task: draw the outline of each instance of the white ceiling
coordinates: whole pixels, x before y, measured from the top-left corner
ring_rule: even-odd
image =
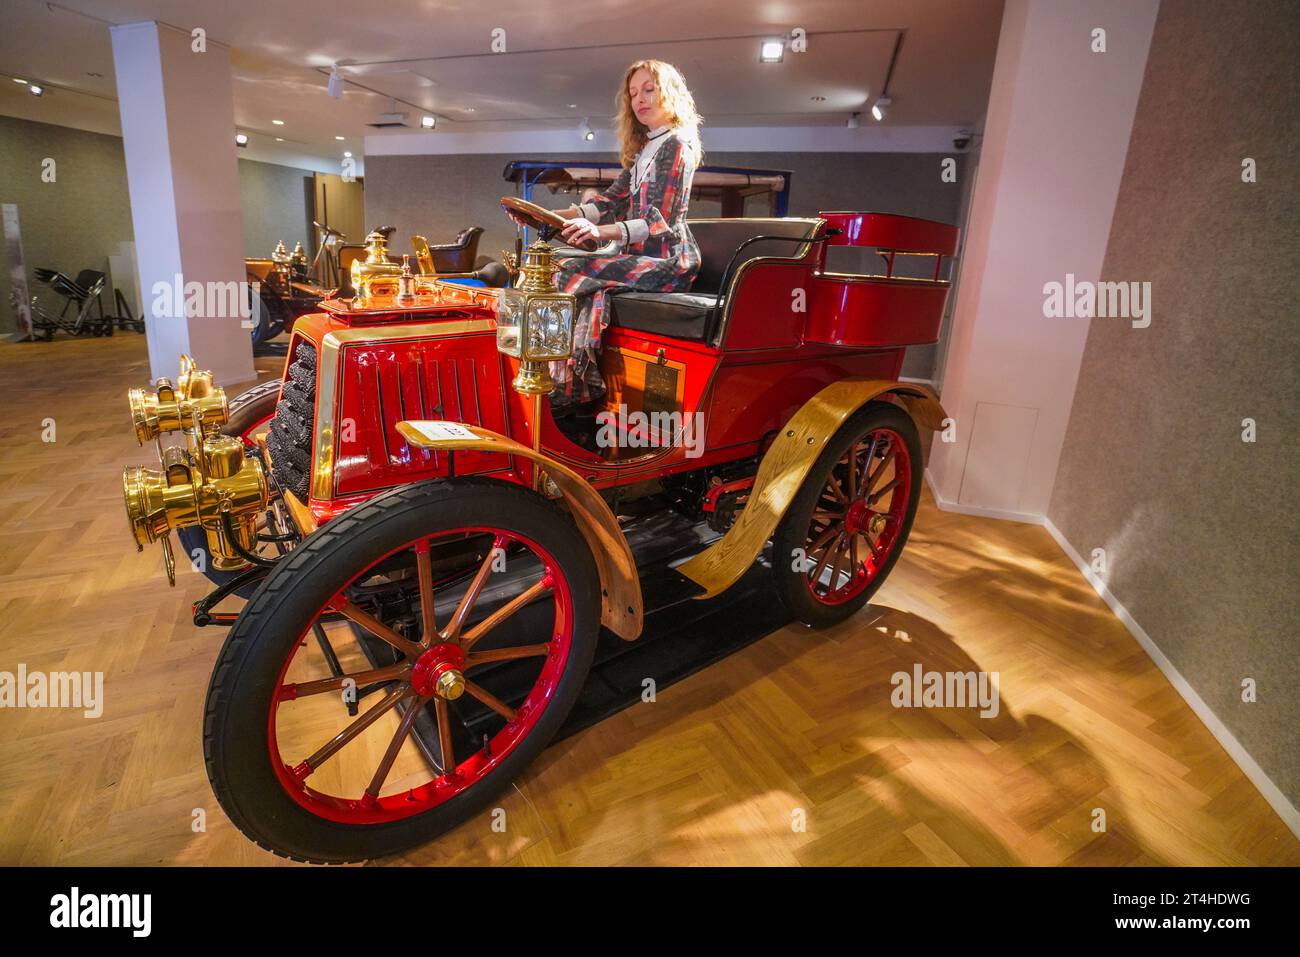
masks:
[[[231,47],[236,125],[252,139],[243,157],[333,170],[344,148],[360,154],[369,126],[396,96],[417,134],[421,110],[437,114],[439,131],[470,133],[575,128],[586,116],[595,128],[607,126],[624,66],[633,59],[652,56],[674,62],[684,72],[708,127],[842,127],[852,111],[865,111],[884,83],[901,30],[904,38],[890,83],[889,127],[967,126],[978,122],[985,108],[1004,0],[585,0],[580,4],[532,0],[256,0],[59,0],[3,0],[0,27],[0,113],[107,133],[119,133],[109,24],[153,19],[188,30],[201,25],[210,39]],[[787,34],[795,26],[808,32],[808,51],[771,66],[757,62],[759,36]],[[328,66],[341,61],[350,83],[340,101],[326,95]],[[48,93],[39,99],[6,78],[16,76],[45,83]],[[507,53],[491,52],[492,30],[504,28]]]

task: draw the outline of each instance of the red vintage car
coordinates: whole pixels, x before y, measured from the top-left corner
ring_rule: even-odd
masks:
[[[948,288],[941,265],[956,249],[954,227],[885,213],[830,212],[814,217],[691,221],[704,261],[691,292],[614,294],[600,361],[608,393],[593,406],[552,414],[546,362],[569,354],[575,302],[554,287],[549,240],[560,226],[553,215],[514,198],[501,201],[540,230],[511,289],[477,288],[410,276],[378,283],[296,322],[283,378],[229,404],[208,375],[186,365],[179,381],[131,393],[133,419],[141,441],[179,430],[186,444],[162,451],[161,470],[129,469],[123,482],[136,543],[168,542],[173,528],[220,587],[194,607],[196,623],[231,625],[210,683],[203,733],[209,779],[227,814],[251,839],[280,854],[321,863],[384,856],[427,841],[488,807],[553,738],[580,693],[599,643],[636,642],[648,613],[718,596],[761,563],[790,615],[814,627],[841,621],[865,604],[900,556],[917,507],[922,467],[918,427],[937,428],[945,416],[930,389],[898,380],[906,345],[935,342]],[[878,276],[833,272],[826,258],[837,246],[876,250],[883,264]],[[924,278],[895,274],[901,256],[930,258]],[[218,602],[237,592],[249,598],[238,614],[217,611]]]

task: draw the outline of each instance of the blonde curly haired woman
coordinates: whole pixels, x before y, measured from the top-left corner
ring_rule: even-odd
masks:
[[[692,179],[702,155],[699,133],[701,119],[681,73],[673,65],[657,60],[640,60],[627,67],[619,93],[617,122],[623,170],[610,186],[586,202],[555,212],[572,222],[560,233],[563,241],[576,248],[593,248],[613,240],[618,244],[618,253],[605,256],[558,257],[557,285],[578,297],[573,358],[551,367],[559,388],[551,400],[557,409],[601,395],[604,388],[595,358],[607,320],[605,297],[608,292],[621,289],[667,292],[688,290],[700,265],[699,250],[686,224]]]

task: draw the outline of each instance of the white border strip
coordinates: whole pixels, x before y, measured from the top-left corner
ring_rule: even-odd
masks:
[[[1296,837],[1300,838],[1300,813],[1160,649],[1156,643],[1094,572],[1050,519],[1046,516],[961,505],[941,499],[928,467],[925,478],[937,505],[941,510],[984,517],[1006,519],[1041,525],[1049,532],[1062,550],[1183,698],[1189,706]]]

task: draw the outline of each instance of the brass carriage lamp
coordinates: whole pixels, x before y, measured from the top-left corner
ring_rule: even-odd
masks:
[[[521,268],[522,277],[517,289],[502,289],[498,303],[497,324],[498,351],[521,360],[519,370],[512,383],[513,388],[524,394],[543,395],[551,392],[556,386],[548,371],[547,362],[568,359],[572,350],[576,301],[573,295],[560,292],[555,284],[551,247],[539,239],[525,251]]]

